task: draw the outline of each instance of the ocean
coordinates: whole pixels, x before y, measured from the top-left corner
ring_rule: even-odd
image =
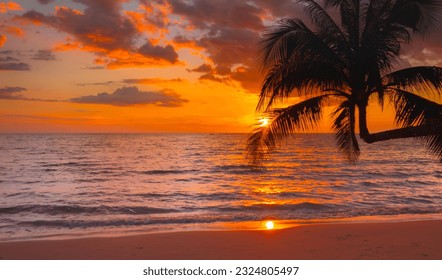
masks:
[[[89,236],[110,236],[165,231],[229,229],[252,229],[261,227],[263,221],[274,220],[279,227],[298,224],[329,222],[393,219],[429,219],[442,216],[442,167],[437,158],[428,153],[421,143],[412,139],[402,139],[368,145],[361,143],[361,158],[356,164],[349,163],[337,149],[332,134],[306,134],[296,135],[283,144],[261,167],[249,165],[244,155],[248,134],[1,134],[0,142],[0,241],[51,238],[71,238]]]

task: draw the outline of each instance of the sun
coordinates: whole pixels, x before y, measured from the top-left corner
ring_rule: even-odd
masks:
[[[260,128],[261,127],[265,127],[269,125],[269,119],[265,117],[264,117],[262,118],[261,118],[258,120]]]
[[[270,230],[274,228],[274,225],[273,221],[267,221],[265,224],[265,225],[268,231],[269,230]]]

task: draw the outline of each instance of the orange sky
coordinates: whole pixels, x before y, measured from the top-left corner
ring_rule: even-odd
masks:
[[[249,132],[256,118],[255,108],[262,75],[257,71],[256,46],[265,27],[284,17],[304,17],[299,6],[290,1],[264,0],[245,1],[207,0],[182,1],[178,0],[25,0],[0,2],[0,128],[0,132]],[[429,64],[442,66],[442,38],[433,35],[425,43],[418,41],[404,53],[403,66]],[[392,112],[387,108],[383,114],[379,108],[370,108],[370,130],[374,131],[392,127]],[[327,113],[323,123],[315,132],[330,132]]]

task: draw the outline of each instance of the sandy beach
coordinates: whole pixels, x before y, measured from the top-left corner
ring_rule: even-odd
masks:
[[[377,259],[382,260],[395,259],[399,260],[414,259],[442,259],[442,220],[423,221],[366,223],[326,224],[302,226],[278,230],[246,231],[202,231],[163,233],[118,237],[87,238],[64,240],[53,240],[6,242],[0,243],[0,259],[42,259],[47,260],[104,259],[187,259],[191,260],[208,259],[300,259],[308,260],[327,259],[345,260],[362,259],[366,260]]]

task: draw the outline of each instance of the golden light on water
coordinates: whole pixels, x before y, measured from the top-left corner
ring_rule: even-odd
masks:
[[[267,221],[265,224],[265,225],[268,231],[269,230],[274,229],[274,225],[273,221]]]

